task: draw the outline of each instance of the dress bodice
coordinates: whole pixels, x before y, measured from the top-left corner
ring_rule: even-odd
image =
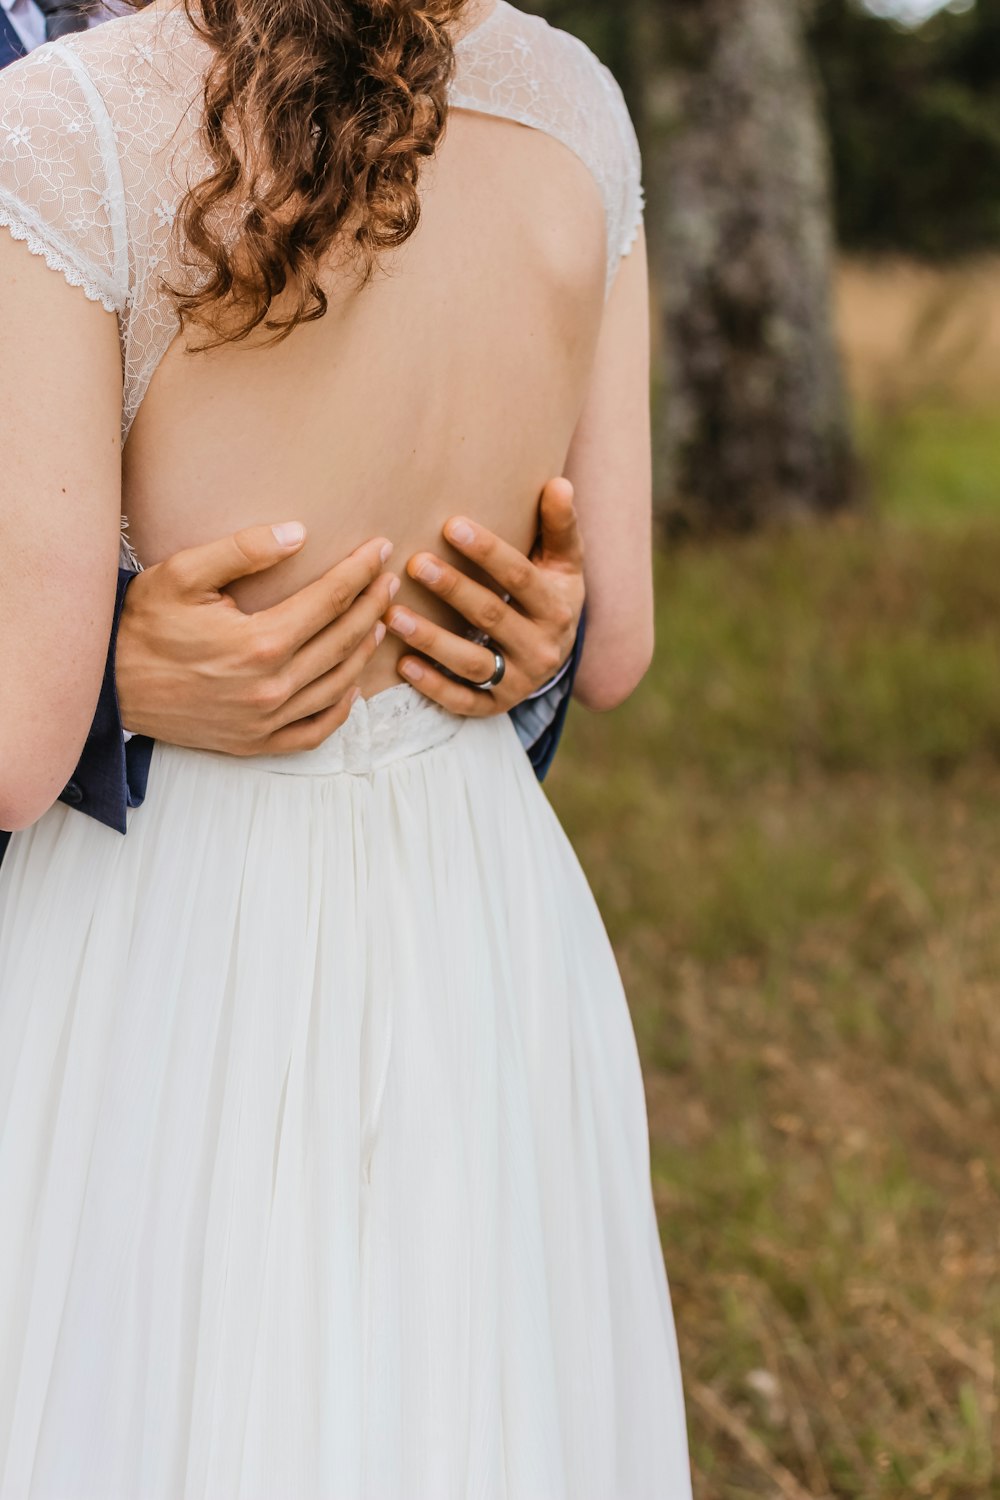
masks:
[[[200,139],[202,87],[209,56],[208,45],[193,29],[182,6],[164,11],[146,10],[44,46],[0,75],[0,222],[72,283],[118,316],[123,361],[123,442],[157,366],[178,332],[178,317],[166,283],[191,277],[171,228],[186,192],[208,169]],[[607,286],[638,234],[643,210],[638,144],[621,93],[608,70],[576,39],[500,0],[482,23],[459,40],[451,106],[503,118],[546,132],[572,150],[589,168],[602,195],[607,222]]]

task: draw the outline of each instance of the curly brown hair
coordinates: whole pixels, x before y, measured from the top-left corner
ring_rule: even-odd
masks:
[[[263,325],[276,340],[327,312],[328,301],[319,280],[320,260],[340,236],[364,285],[384,253],[407,242],[421,219],[418,180],[422,159],[432,156],[442,138],[447,114],[447,91],[455,63],[450,27],[466,8],[469,0],[184,0],[188,18],[215,54],[205,80],[202,134],[213,170],[188,192],[176,219],[186,259],[201,271],[194,290],[173,288],[183,327],[195,322],[211,335],[205,347],[244,340]],[[287,293],[280,318],[271,313],[275,299]]]

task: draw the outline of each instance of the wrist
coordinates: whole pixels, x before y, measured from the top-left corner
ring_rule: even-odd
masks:
[[[544,684],[526,697],[523,701],[530,702],[548,695],[563,681],[572,668],[574,653],[572,649],[556,673]]]

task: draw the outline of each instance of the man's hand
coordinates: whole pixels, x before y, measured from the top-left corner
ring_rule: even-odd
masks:
[[[390,630],[422,656],[403,656],[398,664],[401,674],[424,694],[452,712],[466,717],[486,717],[508,712],[550,682],[571,655],[585,600],[582,545],[575,511],[573,486],[565,479],[555,479],[547,485],[541,497],[539,539],[529,558],[466,518],[453,518],[443,527],[450,545],[477,565],[511,597],[511,603],[431,553],[418,553],[406,564],[409,575],[447,603],[471,625],[486,632],[504,656],[508,667],[502,683],[490,692],[478,691],[453,680],[439,666],[472,682],[485,682],[494,674],[494,652],[401,606],[394,607],[386,618]]]
[[[184,551],[139,574],[127,592],[118,635],[116,677],[123,726],[129,731],[173,744],[241,756],[291,753],[316,747],[345,722],[357,693],[357,681],[386,632],[381,619],[399,587],[399,579],[384,569],[392,548],[383,538],[369,541],[314,583],[273,608],[245,615],[223,588],[236,579],[269,569],[302,549],[306,530],[296,522],[282,526],[249,528],[217,542]]]

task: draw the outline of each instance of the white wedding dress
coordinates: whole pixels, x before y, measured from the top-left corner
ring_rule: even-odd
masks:
[[[60,804],[13,841],[0,875],[0,1497],[4,1500],[689,1500],[690,1486],[678,1357],[651,1189],[648,1126],[634,1031],[611,949],[585,878],[507,719],[462,722],[403,685],[356,704],[346,725],[318,750],[283,760],[246,760],[157,746],[147,800],[122,837]],[[158,279],[197,133],[185,124],[204,56],[183,15],[139,15],[44,49],[0,78],[0,222],[120,319],[125,377],[125,434],[177,324]],[[589,165],[606,202],[610,277],[634,239],[643,211],[635,140],[618,89],[583,46],[502,2],[460,45],[453,104],[548,130]]]

